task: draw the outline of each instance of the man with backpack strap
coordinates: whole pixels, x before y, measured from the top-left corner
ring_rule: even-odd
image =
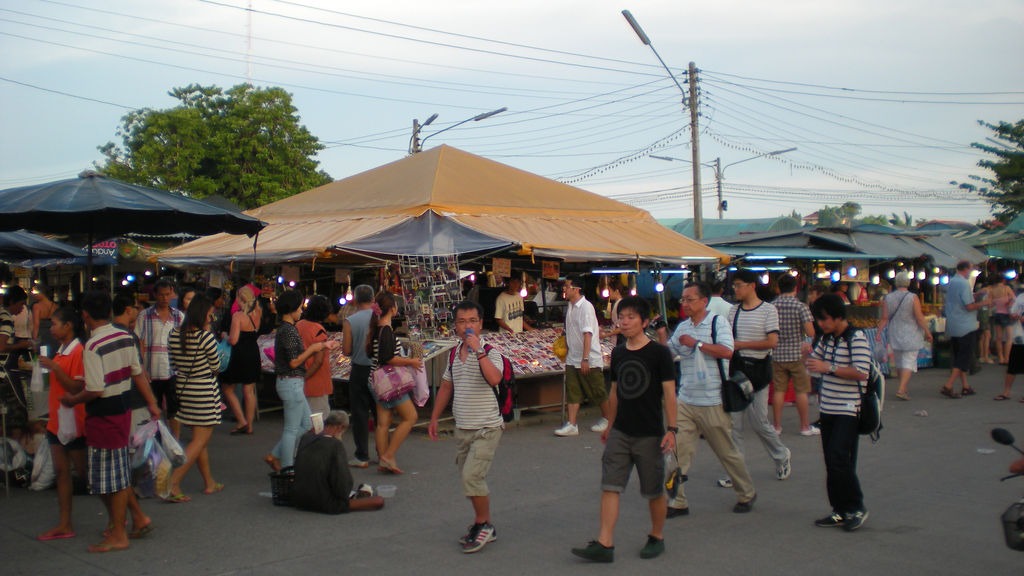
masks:
[[[436,396],[428,430],[431,439],[438,440],[438,421],[443,410],[452,402],[457,450],[456,463],[460,470],[464,493],[471,503],[474,511],[474,522],[459,542],[464,553],[475,553],[496,539],[496,531],[490,519],[489,490],[486,479],[504,429],[504,424],[494,389],[501,383],[504,360],[498,350],[484,346],[479,337],[484,312],[478,303],[464,300],[455,306],[455,331],[461,341],[446,370]]]
[[[856,469],[859,438],[859,413],[862,387],[861,382],[867,380],[871,369],[871,351],[869,342],[863,332],[851,329],[846,318],[846,306],[836,294],[827,294],[816,300],[810,309],[824,335],[819,341],[806,362],[809,372],[823,374],[820,396],[821,437],[827,476],[827,493],[832,509],[831,514],[814,522],[818,527],[841,527],[848,532],[858,529],[868,517]]]

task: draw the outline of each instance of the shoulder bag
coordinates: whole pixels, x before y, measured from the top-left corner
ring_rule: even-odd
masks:
[[[733,379],[727,378],[725,372],[722,359],[716,357],[716,363],[720,377],[721,385],[722,404],[724,412],[740,412],[746,409],[751,402],[750,395],[744,391],[744,386],[736,378],[737,375],[745,381],[746,379],[742,372],[736,372]],[[717,321],[718,315],[712,317],[712,328],[711,332],[712,344],[717,344]],[[747,386],[750,386],[750,382],[746,381]]]

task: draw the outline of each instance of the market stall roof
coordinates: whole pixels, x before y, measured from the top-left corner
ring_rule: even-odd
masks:
[[[968,260],[975,263],[984,261],[987,256],[966,243],[948,234],[925,234],[910,232],[875,232],[864,230],[836,228],[819,228],[743,235],[712,240],[709,244],[732,255],[751,254],[776,254],[791,258],[829,259],[846,258],[887,259],[929,257],[936,265],[951,268],[960,260]]]
[[[518,248],[520,253],[578,261],[641,259],[677,263],[715,262],[726,255],[658,225],[649,212],[444,145],[252,210],[246,213],[270,224],[261,233],[254,253],[252,243],[222,234],[206,237],[162,253],[161,261],[173,264],[207,264],[252,259],[258,262],[293,261],[340,257],[348,253],[387,255],[464,254],[486,250]],[[408,238],[409,234],[431,235],[440,225],[446,232],[443,238]]]
[[[707,242],[711,239],[737,236],[735,235],[765,232],[775,232],[800,229],[803,225],[800,220],[789,217],[774,217],[770,218],[734,219],[703,219],[703,241]],[[694,221],[691,217],[681,219],[659,219],[659,223],[685,236],[692,238],[694,233]]]

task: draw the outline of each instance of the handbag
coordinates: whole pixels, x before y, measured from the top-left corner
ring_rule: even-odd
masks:
[[[724,412],[741,412],[749,406],[751,399],[743,384],[752,391],[752,385],[742,372],[737,372],[733,379],[726,377],[722,359],[716,357],[716,364],[720,375],[722,403]],[[712,320],[712,326],[711,335],[713,344],[717,344],[717,315]]]
[[[676,466],[669,474],[664,483],[667,496],[671,499],[675,499],[682,486],[682,484],[688,480],[688,476],[684,474],[679,464],[677,447],[675,448],[674,455]]]
[[[740,352],[736,351],[731,359],[730,374],[734,375],[738,372],[742,372],[753,386],[754,391],[760,391],[769,385],[772,381],[774,376],[772,362],[772,357],[770,353],[762,359],[742,356]],[[732,329],[734,340],[737,336],[737,327],[738,317],[742,306],[737,305],[737,309],[733,319]]]
[[[223,373],[227,370],[230,363],[232,348],[230,344],[227,340],[219,340],[217,343],[217,350],[220,362],[219,367],[219,372]]]
[[[391,401],[413,390],[416,385],[415,369],[407,366],[396,366],[385,364],[374,370],[371,376],[371,385],[376,396],[382,401],[386,402]]]

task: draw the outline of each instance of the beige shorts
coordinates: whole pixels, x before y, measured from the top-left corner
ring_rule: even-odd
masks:
[[[791,380],[795,392],[799,394],[808,394],[811,390],[811,385],[808,371],[801,360],[789,362],[773,362],[773,384],[775,392],[785,392],[788,388]]]
[[[467,497],[485,496],[489,495],[489,490],[486,482],[486,478],[490,468],[503,431],[501,427],[473,430],[456,429],[455,434],[457,445],[456,463],[460,470],[464,492]]]

